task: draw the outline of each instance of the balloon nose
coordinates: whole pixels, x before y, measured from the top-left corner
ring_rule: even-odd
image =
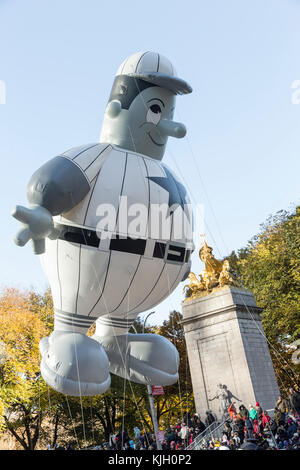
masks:
[[[183,138],[186,134],[186,128],[184,124],[172,121],[166,120],[161,120],[157,125],[157,127],[160,132],[166,136],[170,136],[178,138]]]

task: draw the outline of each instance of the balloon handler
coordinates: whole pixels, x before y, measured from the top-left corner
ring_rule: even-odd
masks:
[[[193,90],[185,81],[177,77],[170,61],[162,55],[152,52],[141,52],[129,56],[118,69],[105,113],[99,142],[74,148],[63,153],[44,164],[31,177],[27,189],[28,207],[16,206],[11,214],[23,224],[15,238],[16,245],[23,246],[31,239],[35,255],[39,255],[52,292],[55,313],[54,330],[51,335],[40,342],[42,376],[52,388],[62,393],[75,396],[96,395],[104,393],[110,387],[110,372],[137,383],[155,385],[170,385],[178,380],[179,355],[173,344],[163,337],[155,334],[132,334],[128,333],[138,314],[155,306],[167,297],[190,272],[190,255],[193,249],[192,237],[183,231],[181,237],[175,236],[175,215],[190,204],[184,187],[173,172],[161,162],[169,136],[180,138],[186,134],[185,125],[173,121],[176,95],[189,93]],[[166,205],[169,211],[169,225],[167,231],[159,225],[151,209],[157,205]],[[135,226],[131,223],[137,204],[146,210],[146,223]],[[99,221],[107,208],[114,209],[115,217],[99,227]],[[97,326],[92,338],[85,334],[95,321]]]

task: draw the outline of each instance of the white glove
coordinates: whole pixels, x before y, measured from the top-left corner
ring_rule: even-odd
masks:
[[[45,253],[45,238],[48,237],[55,240],[58,237],[59,231],[55,229],[53,219],[51,213],[43,207],[38,205],[33,205],[28,208],[19,205],[14,207],[11,214],[15,219],[19,220],[23,225],[14,238],[15,243],[19,246],[24,246],[31,238],[34,253],[39,255]]]

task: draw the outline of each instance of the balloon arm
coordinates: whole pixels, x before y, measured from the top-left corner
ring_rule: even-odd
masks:
[[[72,209],[86,196],[90,189],[91,185],[85,173],[77,164],[67,157],[59,156],[47,162],[32,175],[27,188],[27,196],[28,200],[31,205],[37,205],[48,210],[52,216],[59,215]]]

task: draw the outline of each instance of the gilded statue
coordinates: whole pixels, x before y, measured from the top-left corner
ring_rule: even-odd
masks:
[[[216,259],[212,253],[212,247],[208,246],[205,237],[199,252],[199,256],[205,267],[201,272],[198,279],[195,273],[191,272],[188,276],[190,283],[183,286],[183,291],[186,295],[187,300],[193,298],[197,297],[209,292],[216,287],[223,287],[230,284],[234,285],[236,284],[230,274],[230,267],[228,259],[223,261]]]

